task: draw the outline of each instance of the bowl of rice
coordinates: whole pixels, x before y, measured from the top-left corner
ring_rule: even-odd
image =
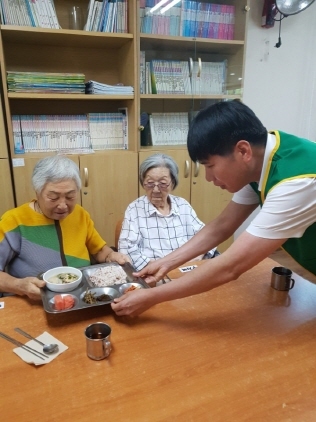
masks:
[[[95,269],[90,270],[88,275],[89,281],[94,287],[108,287],[117,284],[121,284],[126,283],[126,274],[124,270],[117,264],[106,264],[108,265],[101,266]]]
[[[54,292],[68,292],[73,290],[78,287],[82,279],[82,272],[78,269],[73,267],[65,266],[56,267],[47,271],[43,274],[43,279],[46,283],[46,287],[50,290]]]

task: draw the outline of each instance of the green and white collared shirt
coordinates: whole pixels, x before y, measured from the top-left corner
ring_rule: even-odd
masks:
[[[246,229],[247,232],[255,236],[270,239],[295,238],[300,238],[308,227],[316,222],[316,179],[313,177],[306,177],[302,178],[295,178],[290,180],[286,180],[273,188],[267,195],[260,211],[254,218]],[[264,183],[269,163],[270,158],[277,144],[277,140],[276,136],[272,134],[268,134],[267,144],[266,148],[261,176],[258,182],[258,188],[260,192],[264,189]],[[236,203],[248,205],[253,204],[259,204],[259,198],[250,185],[247,185],[234,195],[232,199]]]

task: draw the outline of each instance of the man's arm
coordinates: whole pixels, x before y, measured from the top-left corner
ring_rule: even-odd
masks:
[[[200,231],[181,247],[165,257],[151,263],[146,267],[135,275],[139,277],[146,277],[146,281],[151,282],[157,282],[163,278],[166,273],[182,264],[191,260],[197,256],[207,252],[227,239],[234,234],[237,229],[257,207],[257,205],[243,205],[230,201],[226,208],[222,212],[219,216],[204,226]]]
[[[113,310],[119,315],[127,315],[136,316],[152,306],[159,303],[201,293],[212,289],[234,280],[268,256],[286,241],[286,239],[265,239],[256,237],[244,232],[233,244],[229,249],[215,259],[209,260],[201,266],[186,274],[179,279],[167,284],[151,289],[128,293],[115,301],[112,305]]]

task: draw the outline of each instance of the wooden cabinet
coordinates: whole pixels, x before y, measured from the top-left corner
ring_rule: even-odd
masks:
[[[12,180],[10,166],[8,156],[7,142],[7,138],[4,123],[3,112],[0,97],[0,216],[6,211],[14,207],[14,200],[13,193]]]
[[[140,58],[145,57],[145,65],[141,62],[140,75],[140,84],[142,91],[139,96],[140,112],[150,116],[156,113],[187,113],[188,126],[198,111],[216,102],[242,98],[246,29],[248,5],[249,1],[233,0],[218,0],[216,5],[226,5],[222,9],[228,11],[227,6],[233,7],[235,15],[234,34],[232,39],[201,38],[197,32],[192,36],[183,36],[183,27],[177,35],[164,35],[173,31],[168,32],[168,23],[167,12],[162,18],[166,25],[162,25],[159,10],[148,15],[145,26],[143,19],[147,10],[142,9],[143,3],[139,3],[139,21],[141,25],[139,33]],[[179,186],[174,193],[187,199],[194,208],[202,221],[207,222],[217,216],[227,205],[232,195],[216,187],[211,183],[206,182],[203,167],[191,162],[187,152],[185,140],[179,146],[168,132],[164,143],[159,145],[152,140],[152,146],[147,138],[141,137],[139,157],[141,161],[154,152],[163,152],[173,157],[179,166],[180,180]],[[196,16],[196,26],[203,20],[203,11],[210,10],[214,6],[213,2],[204,1],[188,2],[196,5],[196,15],[187,15],[182,25],[187,25],[187,20],[191,21],[191,31],[193,16]],[[214,63],[223,71],[223,79],[220,85],[208,89],[214,79],[207,73]],[[185,81],[182,87],[174,75],[178,72],[177,62],[181,62],[181,66],[188,67],[189,90]],[[150,78],[146,74],[146,67],[150,69],[152,74],[156,65],[157,67],[156,89],[142,81]],[[170,19],[185,9],[186,3],[177,4],[170,13]],[[160,127],[160,133],[167,133],[170,126],[167,119],[166,125]],[[223,250],[233,242],[231,238],[218,249]],[[152,19],[154,23],[152,27],[146,24]],[[159,80],[161,93],[157,88]],[[148,28],[152,28],[152,34]]]
[[[118,220],[123,217],[125,210],[130,203],[138,197],[138,154],[133,152],[127,152],[124,154],[118,151],[93,156],[89,155],[83,155],[79,157],[79,162],[83,184],[82,187],[82,205],[91,215],[99,232],[106,241],[109,246],[115,246],[115,227]]]
[[[2,99],[0,96],[0,159],[8,158],[7,138],[5,128],[5,124],[3,111],[2,106]]]
[[[212,183],[206,181],[204,166],[192,162],[191,166],[191,194],[190,201],[200,219],[206,223],[217,217],[228,204],[232,197],[230,193],[217,187]],[[218,246],[219,251],[222,252],[228,248],[233,243],[233,236]]]
[[[135,74],[136,64],[134,35],[130,33],[126,34],[106,34],[102,33],[65,30],[47,30],[36,28],[2,26],[1,33],[4,68],[2,72],[3,83],[6,87],[6,71],[58,72],[83,73],[87,81],[92,80],[110,84],[122,83],[126,85],[135,86]],[[121,95],[99,95],[39,93],[8,93],[5,87],[4,94],[6,105],[11,155],[15,157],[14,150],[13,135],[11,119],[11,115],[32,114],[86,114],[92,112],[117,112],[118,108],[128,107],[128,127],[129,151],[137,150],[136,137],[138,129],[138,121],[134,97]]]
[[[92,32],[69,29],[68,13],[73,2],[69,0],[54,0],[59,22],[62,29],[50,29],[5,25],[1,25],[0,56],[2,66],[1,70],[6,117],[8,127],[10,156],[13,160],[13,174],[17,206],[30,200],[35,197],[31,182],[31,176],[35,163],[41,158],[55,152],[39,152],[15,154],[12,121],[12,115],[39,114],[51,115],[117,112],[119,108],[128,108],[128,150],[114,150],[100,151],[90,155],[69,155],[80,167],[83,185],[80,202],[90,213],[100,233],[110,245],[114,244],[114,232],[116,220],[122,216],[128,204],[137,197],[138,191],[137,171],[138,159],[138,128],[139,124],[137,98],[133,95],[93,95],[60,93],[8,92],[7,85],[7,71],[31,72],[84,73],[86,82],[91,80],[112,85],[121,84],[134,87],[138,85],[136,34],[136,0],[128,0],[128,33],[116,33]],[[80,5],[84,10],[88,10],[89,0],[80,0]]]
[[[30,180],[35,162],[48,153],[30,153],[22,155],[15,154],[11,115],[32,114],[84,114],[92,112],[113,112],[122,107],[128,108],[128,151],[109,151],[88,155],[71,156],[80,167],[84,184],[80,202],[91,213],[100,232],[110,243],[114,243],[114,231],[116,220],[123,215],[125,207],[138,196],[137,166],[139,161],[157,150],[163,151],[175,158],[180,169],[180,183],[175,193],[189,200],[203,221],[208,221],[224,208],[230,196],[205,181],[203,168],[198,171],[188,156],[185,143],[181,145],[170,144],[162,146],[141,147],[139,130],[142,112],[150,114],[155,112],[166,113],[172,112],[187,113],[189,123],[197,111],[214,102],[242,98],[244,58],[248,0],[217,0],[217,4],[235,6],[234,39],[217,39],[145,33],[140,30],[140,6],[145,4],[137,0],[128,0],[128,33],[103,33],[69,29],[68,12],[73,2],[69,0],[54,0],[61,29],[49,29],[1,25],[0,54],[3,92],[9,141],[9,157],[13,159],[13,174],[17,205],[30,200],[34,195]],[[158,94],[140,92],[140,51],[145,52],[146,61],[157,59],[185,61],[203,65],[208,62],[226,62],[226,87],[220,94],[207,94],[202,90],[183,95],[178,93]],[[37,93],[12,93],[7,90],[6,71],[55,72],[84,73],[86,81],[92,80],[113,85],[121,83],[134,87],[136,93],[132,96]],[[89,0],[80,0],[80,6],[87,11]],[[199,4],[209,7],[212,1],[202,0]]]
[[[12,184],[10,168],[8,159],[0,159],[0,216],[6,211],[14,207],[14,201],[13,197]]]
[[[74,156],[68,156],[76,162],[80,169],[82,184],[81,194],[78,201],[90,214],[95,223],[95,227],[110,246],[114,245],[115,226],[118,219],[123,217],[126,207],[138,196],[138,154],[134,152],[128,152],[112,151],[107,153],[93,154]],[[36,197],[31,182],[31,178],[34,167],[39,157],[25,157],[27,158],[17,159],[19,165],[14,166],[14,178],[16,185],[17,206],[25,203]]]

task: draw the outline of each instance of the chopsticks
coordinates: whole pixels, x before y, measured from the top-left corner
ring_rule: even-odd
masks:
[[[48,356],[26,345],[25,345],[17,340],[1,332],[0,333],[0,337],[1,337],[6,340],[23,349],[39,358],[43,360],[46,360],[43,358],[48,358]]]
[[[167,273],[165,276],[167,278],[166,282],[168,282],[172,281],[170,277],[169,277]]]
[[[167,273],[162,280],[163,282],[163,284],[165,284],[171,281],[172,281],[168,275]]]

